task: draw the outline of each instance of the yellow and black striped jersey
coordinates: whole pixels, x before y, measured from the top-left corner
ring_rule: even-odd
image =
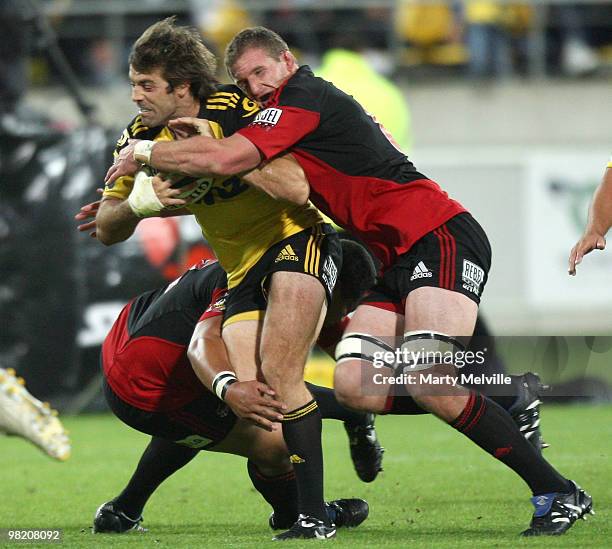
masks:
[[[273,244],[322,221],[322,216],[313,205],[298,206],[276,200],[248,185],[236,176],[216,178],[209,192],[198,201],[189,205],[188,209],[193,212],[202,230],[204,236],[212,247],[221,265],[228,274],[228,287],[232,288],[239,284],[249,270]],[[201,107],[199,117],[207,119],[216,138],[228,137],[239,129],[248,125],[259,108],[234,85],[221,85],[217,92],[213,93]],[[148,128],[142,124],[141,117],[137,115],[123,132],[116,145],[115,156],[131,138],[164,141],[175,139],[172,133],[167,127]],[[123,200],[128,197],[133,185],[133,177],[122,177],[105,187],[103,196]]]

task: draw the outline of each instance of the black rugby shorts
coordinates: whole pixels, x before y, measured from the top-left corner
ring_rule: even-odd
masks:
[[[437,287],[461,293],[478,304],[487,281],[491,263],[491,248],[487,237],[483,229],[469,213],[465,212],[456,216],[418,240],[409,251],[401,255],[395,264],[385,271],[378,284],[374,286],[361,303],[404,314],[406,297],[414,290],[421,287]]]
[[[328,304],[331,300],[333,290],[342,265],[342,252],[338,234],[330,224],[320,223],[310,228],[306,229],[278,242],[268,249],[262,257],[248,272],[240,284],[229,290],[224,317],[224,326],[242,320],[262,319],[267,305],[267,292],[270,276],[275,272],[299,272],[315,277],[324,287]]]

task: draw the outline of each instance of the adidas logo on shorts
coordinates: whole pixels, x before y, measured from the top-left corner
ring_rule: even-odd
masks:
[[[411,277],[410,280],[411,281],[422,278],[428,278],[433,276],[433,273],[430,271],[428,269],[422,261],[420,261],[415,268]]]
[[[275,260],[275,264],[283,260],[294,261],[299,261],[299,257],[297,255],[290,244],[287,244],[280,252]]]

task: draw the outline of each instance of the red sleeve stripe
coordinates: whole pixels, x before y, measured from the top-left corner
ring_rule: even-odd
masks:
[[[441,288],[453,290],[454,289],[456,274],[456,244],[455,239],[450,233],[445,225],[442,225],[433,232],[439,240],[440,248],[440,265],[439,284]]]
[[[217,316],[223,315],[225,311],[225,306],[223,305],[222,307],[216,306],[219,301],[228,294],[228,288],[215,288],[215,290],[213,291],[210,304],[201,316],[198,322]]]

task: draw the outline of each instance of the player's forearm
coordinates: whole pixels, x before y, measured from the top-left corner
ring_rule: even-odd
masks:
[[[96,218],[96,238],[102,243],[108,246],[120,242],[127,240],[133,233],[140,219],[136,217],[129,205],[127,200],[109,199],[108,198],[103,200],[97,213]]]
[[[225,345],[221,337],[221,317],[216,317],[202,321],[197,325],[190,343],[187,355],[194,371],[198,378],[206,388],[212,391],[212,383],[215,377],[219,372],[228,371],[233,371]],[[209,323],[207,327],[205,323]]]
[[[255,167],[260,161],[259,153],[246,139],[239,136],[218,140],[203,136],[196,136],[185,140],[166,142],[157,142],[152,149],[149,164],[162,172],[175,173],[181,173],[195,177],[210,175],[235,175]]]
[[[593,200],[589,212],[588,222],[586,232],[594,232],[601,235],[605,235],[612,225],[612,167],[607,167],[604,177],[600,185],[594,193]]]
[[[215,159],[218,152],[214,138],[196,136],[191,138],[179,141],[163,142],[157,142],[151,152],[151,158],[149,164],[162,172],[171,173],[180,173],[192,176],[200,176],[214,174],[219,168],[216,164]]]
[[[242,179],[249,184],[266,193],[273,198],[279,200],[285,200],[299,205],[303,205],[307,203],[310,191],[310,188],[304,172],[300,165],[296,162],[290,154],[274,159],[274,160],[243,175]]]

